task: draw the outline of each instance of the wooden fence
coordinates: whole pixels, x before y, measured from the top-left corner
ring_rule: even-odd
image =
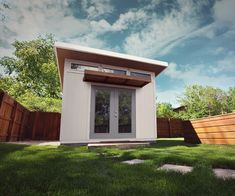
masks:
[[[160,138],[164,138],[179,137],[183,137],[183,121],[180,119],[175,119],[161,118],[157,118],[157,137]]]
[[[8,141],[31,140],[58,140],[60,132],[60,121],[61,115],[60,113],[44,112],[32,112],[27,109],[17,102],[11,97],[2,91],[0,89],[0,141]],[[157,134],[159,138],[164,137],[180,137],[184,136],[185,142],[192,143],[219,144],[235,144],[235,113],[230,114],[221,115],[200,119],[188,121],[184,121],[177,119],[157,118]]]
[[[231,114],[220,115],[211,117],[194,120],[188,121],[183,122],[183,126],[185,142],[192,143],[214,144],[235,144],[235,113],[231,113]]]
[[[30,111],[25,108],[20,104],[18,103],[8,95],[2,91],[0,91],[0,98],[1,96],[0,102],[1,100],[0,107],[0,141],[15,141],[20,140],[24,133],[28,128],[29,130],[28,123]]]
[[[0,141],[8,141],[31,140],[59,140],[60,120],[60,113],[36,112],[31,112],[27,109],[17,102],[11,97],[2,91],[0,89]]]
[[[48,112],[32,112],[31,115],[31,124],[32,137],[31,135],[32,140],[59,140],[60,128],[60,123],[61,115],[60,113]]]

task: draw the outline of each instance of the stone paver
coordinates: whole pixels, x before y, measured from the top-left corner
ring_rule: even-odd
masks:
[[[193,167],[180,165],[169,164],[165,164],[163,165],[159,168],[160,170],[173,171],[179,172],[183,174],[190,172],[193,170]]]
[[[213,169],[213,171],[216,177],[226,179],[232,178],[230,179],[235,179],[235,170],[230,169],[226,169],[217,168]]]
[[[144,163],[144,160],[136,159],[132,159],[134,160],[129,160],[121,162],[123,163],[131,165]]]

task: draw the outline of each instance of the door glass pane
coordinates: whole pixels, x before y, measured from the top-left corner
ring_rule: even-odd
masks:
[[[107,90],[96,89],[95,92],[95,128],[94,128],[95,133],[109,133],[109,125],[110,107],[110,92],[111,91]]]
[[[132,113],[131,109],[132,103],[132,92],[128,91],[119,91],[119,133],[130,133],[132,128],[131,127],[131,119]]]

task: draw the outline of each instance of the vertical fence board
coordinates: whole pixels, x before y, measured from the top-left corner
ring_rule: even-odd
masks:
[[[161,118],[157,118],[157,137],[162,138],[180,137],[183,137],[183,121],[180,119],[175,119]]]
[[[170,129],[170,133],[171,131],[170,136],[173,137],[183,137],[183,121],[180,119],[169,119]]]
[[[7,141],[8,137],[9,137],[9,133],[11,132],[10,128],[12,127],[12,113],[14,112],[15,108],[15,101],[10,96],[5,93],[1,92],[1,99],[0,116],[0,141]]]
[[[45,112],[31,112],[18,103],[11,97],[2,91],[0,89],[0,141],[36,140],[59,140],[61,113]],[[192,143],[221,144],[235,144],[235,113],[228,114],[188,121],[177,119],[157,118],[157,134],[159,138],[164,137],[180,137],[184,136],[185,142]]]
[[[0,89],[0,141],[8,141],[31,140],[58,140],[60,132],[60,119],[61,113],[45,112],[31,112],[20,104],[18,103],[11,97],[2,91]]]
[[[12,116],[11,126],[11,130],[9,130],[9,140],[12,141],[18,141],[20,138],[20,133],[23,119],[24,111],[24,107],[22,106],[18,103],[16,103],[15,106],[14,112]]]
[[[60,118],[61,114],[60,113],[48,112],[33,112],[32,117],[33,124],[32,131],[32,139],[35,140],[59,140],[60,126]]]

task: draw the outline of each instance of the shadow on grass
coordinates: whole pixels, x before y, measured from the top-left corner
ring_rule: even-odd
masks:
[[[59,149],[50,150],[46,149],[42,156],[39,152],[31,155],[35,158],[30,157],[16,157],[12,161],[12,158],[6,162],[1,163],[0,172],[0,192],[4,195],[103,195],[191,195],[217,195],[217,193],[223,193],[223,195],[232,195],[234,192],[233,181],[221,181],[216,179],[208,168],[198,168],[190,174],[183,175],[173,172],[166,172],[157,170],[155,164],[147,163],[131,166],[120,163],[120,161],[110,160],[97,156],[87,157],[79,156],[79,148],[77,152],[72,149],[68,154],[69,148],[66,148],[66,151]],[[75,157],[73,153],[78,153]]]
[[[12,153],[16,152],[17,151],[21,151],[25,149],[25,148],[29,146],[27,145],[20,145],[14,144],[0,143],[0,160],[2,160],[7,156]]]
[[[17,151],[18,150],[24,149],[24,148],[29,146],[30,145],[25,145],[11,144],[3,142],[1,143],[0,141],[0,150],[1,154],[3,151],[4,153]]]

